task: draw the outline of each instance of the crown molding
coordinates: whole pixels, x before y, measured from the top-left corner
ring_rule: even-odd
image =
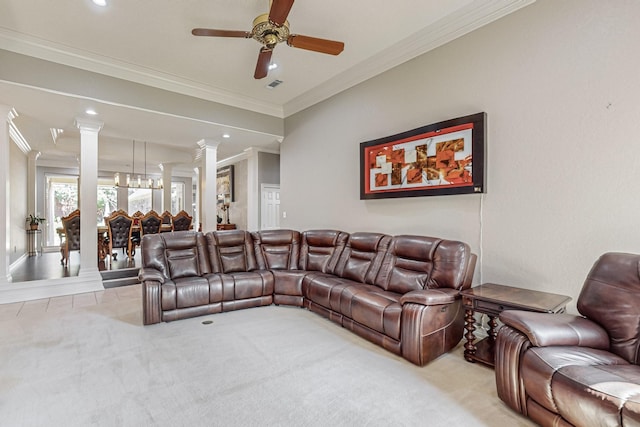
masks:
[[[535,2],[536,0],[477,0],[431,25],[419,31],[372,57],[288,102],[284,106],[284,118],[294,114],[399,65],[449,42],[470,32]]]
[[[283,106],[261,101],[216,87],[200,83],[174,75],[96,54],[23,34],[0,27],[0,48],[17,53],[26,55],[170,91],[280,118],[285,118],[418,56],[445,44],[474,30],[535,2],[535,0],[474,0],[466,6],[344,72],[287,102]]]
[[[199,83],[170,74],[107,57],[23,34],[4,28],[0,28],[0,49],[41,59],[142,84],[247,110],[277,117],[283,119],[283,111],[281,106],[271,103],[262,102],[252,98],[240,95],[212,86]]]

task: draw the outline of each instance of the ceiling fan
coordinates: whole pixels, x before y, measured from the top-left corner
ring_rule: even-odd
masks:
[[[254,79],[261,79],[267,76],[273,50],[278,43],[285,42],[292,47],[333,55],[339,55],[345,47],[343,42],[317,38],[302,35],[290,34],[287,17],[295,0],[272,0],[269,13],[260,15],[254,19],[252,31],[244,31],[198,28],[191,30],[194,36],[253,38],[264,45],[260,50],[254,74]]]

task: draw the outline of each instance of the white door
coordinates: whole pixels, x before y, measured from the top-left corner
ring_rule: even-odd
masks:
[[[261,187],[261,209],[260,213],[261,219],[260,218],[261,230],[278,229],[279,227],[280,211],[280,185],[262,184]]]

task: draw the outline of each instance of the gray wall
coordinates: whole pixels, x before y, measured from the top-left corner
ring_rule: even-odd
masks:
[[[378,231],[392,234],[413,233],[465,240],[479,257],[474,283],[493,282],[565,294],[576,300],[586,275],[596,259],[605,251],[640,252],[640,228],[636,226],[640,205],[640,144],[636,143],[640,118],[640,57],[638,53],[640,1],[603,2],[599,0],[540,0],[525,8],[290,117],[285,120],[286,136],[281,146],[282,208],[288,215],[281,223],[283,228],[305,229],[327,227],[353,231]],[[481,195],[442,196],[360,201],[359,196],[359,143],[480,111],[488,112],[487,194]]]
[[[259,185],[264,184],[280,184],[280,155],[271,153],[259,152],[258,155],[258,173]]]
[[[10,143],[10,150],[10,208],[9,259],[10,264],[14,262],[26,253],[27,245],[26,227],[27,207],[27,181],[28,159],[26,155],[18,148],[16,144]]]

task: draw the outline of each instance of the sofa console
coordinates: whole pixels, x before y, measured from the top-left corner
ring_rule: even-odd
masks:
[[[463,337],[464,316],[459,291],[470,287],[476,260],[468,245],[462,242],[422,236],[391,236],[379,233],[347,233],[335,230],[313,230],[301,232],[290,230],[272,230],[249,233],[241,230],[206,232],[191,231],[145,235],[141,243],[142,265],[139,274],[143,295],[143,320],[145,325],[228,311],[273,304],[303,307],[329,319],[364,338],[421,366],[453,348]]]

